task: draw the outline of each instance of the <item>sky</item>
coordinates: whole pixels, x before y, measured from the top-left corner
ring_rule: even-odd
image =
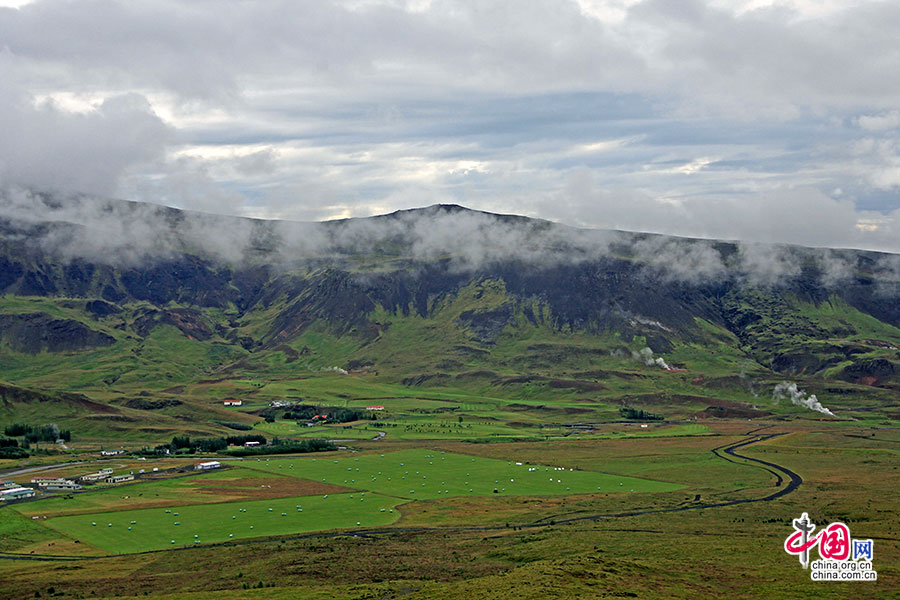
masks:
[[[83,192],[222,214],[309,221],[377,214],[438,203],[538,217],[580,227],[642,231],[711,238],[900,251],[900,43],[900,3],[859,0],[330,0],[191,0],[0,0],[0,184]]]

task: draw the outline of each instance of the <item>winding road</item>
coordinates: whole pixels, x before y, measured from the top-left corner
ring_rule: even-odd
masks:
[[[762,497],[741,499],[712,503],[696,503],[668,508],[596,514],[561,519],[558,517],[588,512],[583,511],[542,518],[531,525],[551,523],[557,524],[606,518],[617,518],[643,515],[706,509],[750,503],[771,501],[794,491],[803,483],[802,476],[780,465],[766,461],[739,454],[734,450],[762,441],[783,435],[785,433],[777,433],[758,436],[714,448],[712,452],[720,458],[738,464],[746,464],[728,457],[741,459],[772,473],[776,478],[777,491]],[[788,485],[782,486],[783,481],[782,474],[789,479]]]

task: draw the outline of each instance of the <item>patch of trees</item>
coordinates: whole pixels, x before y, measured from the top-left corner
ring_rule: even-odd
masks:
[[[629,407],[620,407],[620,413],[623,418],[631,420],[646,420],[650,421],[663,419],[663,417],[643,410],[644,409],[636,409]]]
[[[277,440],[277,445],[273,439],[273,444],[268,446],[244,447],[228,450],[227,453],[234,456],[253,456],[258,455],[281,454],[308,453],[336,450],[338,448],[334,444],[326,440],[314,439],[300,441],[290,440]]]
[[[172,453],[185,452],[189,453],[202,452],[218,452],[227,448],[227,441],[223,438],[210,438],[193,440],[188,436],[175,436],[170,444],[156,447],[164,451],[167,447]]]
[[[242,446],[248,442],[257,442],[262,445],[266,444],[267,440],[263,435],[257,434],[251,434],[247,435],[238,435],[228,436],[226,439],[227,445],[232,446]]]
[[[151,450],[142,450],[136,454],[151,456],[170,454],[193,454],[199,452],[217,452],[237,456],[249,456],[271,454],[280,454],[303,453],[329,451],[338,449],[335,445],[325,440],[314,439],[299,441],[274,438],[269,446],[265,437],[257,434],[238,435],[221,438],[192,439],[188,436],[175,436],[170,443],[157,446]],[[259,442],[259,446],[244,447],[245,442]],[[229,450],[228,445],[239,446]]]
[[[157,400],[141,398],[134,398],[125,401],[124,405],[129,408],[144,410],[158,410],[166,408],[178,406],[183,404],[181,401],[173,398],[166,398]]]
[[[29,443],[44,441],[47,442],[55,442],[60,439],[66,442],[71,441],[71,434],[70,430],[62,430],[55,424],[36,426],[25,424],[15,423],[6,427],[4,432],[6,436],[15,437],[24,437],[25,441]]]
[[[285,419],[301,421],[310,421],[315,415],[326,415],[329,422],[334,423],[342,423],[355,421],[367,418],[368,414],[364,411],[343,407],[319,407],[311,405],[297,405],[284,413],[283,418]]]
[[[17,459],[26,458],[29,456],[29,452],[25,449],[13,446],[6,446],[4,447],[0,447],[0,458],[5,459]]]
[[[320,413],[318,407],[310,405],[298,405],[293,407],[282,415],[284,419],[295,420],[311,420],[313,416],[326,413]]]
[[[230,429],[241,431],[248,431],[253,429],[253,426],[241,423],[226,421],[212,421],[215,423],[221,425]]]
[[[214,438],[192,439],[188,436],[174,436],[170,443],[157,446],[153,449],[139,452],[144,455],[163,455],[167,453],[184,454],[224,452],[231,445],[243,446],[246,442],[257,442],[265,447],[267,441],[264,436],[256,434],[229,436],[225,438]]]
[[[28,451],[19,447],[18,441],[12,438],[0,438],[0,458],[7,459],[13,459],[26,458],[30,455]]]

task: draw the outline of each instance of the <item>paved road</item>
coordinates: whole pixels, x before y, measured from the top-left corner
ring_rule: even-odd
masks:
[[[4,479],[8,477],[60,468],[75,465],[84,464],[95,461],[78,461],[76,462],[59,463],[55,464],[31,467],[17,470],[0,473],[0,479]]]

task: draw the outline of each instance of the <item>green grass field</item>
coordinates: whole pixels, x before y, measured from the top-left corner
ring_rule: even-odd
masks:
[[[459,422],[456,417],[437,415],[426,416],[405,417],[377,422],[371,422],[357,426],[356,430],[366,432],[362,437],[374,437],[378,431],[383,431],[389,440],[430,440],[483,438],[488,439],[538,437],[536,430],[528,430],[512,427],[502,422],[473,418]],[[339,429],[334,432],[335,437],[340,435]]]
[[[239,498],[243,488],[229,485],[245,483],[259,488],[263,481],[258,472],[229,465],[228,469],[204,473],[192,476],[140,482],[136,485],[106,487],[70,495],[54,495],[39,502],[24,503],[16,506],[16,510],[27,516],[38,515],[49,515],[86,514],[151,506],[169,507],[187,504],[203,504],[224,502]],[[278,482],[291,481],[284,477],[270,477],[266,479],[270,486],[280,487]]]
[[[167,509],[160,508],[109,512],[52,518],[41,522],[46,526],[111,553],[134,553],[204,543],[300,533],[310,531],[387,525],[400,517],[394,508],[401,500],[380,495],[355,493],[273,499],[205,505],[190,505]]]
[[[314,458],[261,460],[247,466],[274,473],[290,475],[408,499],[430,499],[460,496],[477,496],[498,494],[529,496],[626,492],[655,492],[676,490],[682,487],[677,484],[546,465],[528,464],[421,449],[414,449],[381,454],[367,454],[353,458],[329,459]]]
[[[458,497],[535,496],[654,492],[681,490],[681,484],[547,465],[479,457],[427,449],[416,449],[341,458],[301,458],[244,460],[239,467],[198,476],[154,482],[75,495],[71,500],[60,496],[15,507],[26,516],[44,516],[37,523],[109,553],[131,553],[232,540],[353,527],[370,527],[390,524],[400,516],[394,507],[409,500],[426,500]],[[274,494],[290,488],[276,482],[295,481],[312,485],[334,485],[357,490],[353,492],[241,500],[227,494],[239,493],[240,488],[215,487],[217,494],[209,495],[203,486],[243,485],[245,489],[259,486],[262,481],[270,481],[263,493]]]
[[[333,426],[317,426],[309,428],[302,426],[298,429],[298,433],[289,437],[295,438],[306,438],[336,440],[366,440],[374,438],[377,435],[376,428],[368,429],[364,426],[347,427],[340,425]]]

